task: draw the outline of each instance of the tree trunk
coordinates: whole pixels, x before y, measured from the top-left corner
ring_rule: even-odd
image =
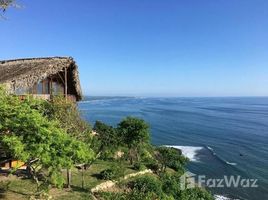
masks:
[[[28,162],[26,166],[27,172],[29,177],[33,179],[37,185],[37,187],[38,189],[40,185],[37,174],[34,168],[33,168]]]
[[[71,170],[69,169],[67,169],[67,188],[71,188]]]
[[[84,189],[84,165],[82,168],[82,189]]]

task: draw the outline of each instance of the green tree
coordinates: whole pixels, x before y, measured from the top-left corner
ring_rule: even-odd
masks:
[[[67,99],[62,96],[53,96],[52,101],[47,101],[32,99],[32,101],[29,101],[31,107],[41,112],[45,116],[51,120],[55,120],[59,122],[59,127],[67,132],[70,136],[86,143],[91,149],[92,139],[92,130],[90,124],[82,119],[79,111],[77,105],[73,102]],[[71,187],[71,170],[67,169],[67,187]]]
[[[0,138],[1,144],[9,155],[10,155],[14,158],[25,162],[33,179],[34,179],[40,187],[40,183],[38,179],[38,174],[45,174],[46,183],[52,182],[54,184],[61,187],[64,182],[61,173],[61,169],[71,169],[75,164],[82,163],[88,163],[93,159],[94,155],[93,151],[84,143],[68,135],[66,131],[60,127],[58,120],[51,120],[44,116],[43,113],[32,107],[37,104],[31,99],[23,101],[19,100],[17,97],[9,95],[2,89],[0,89]]]
[[[161,147],[156,148],[157,154],[156,152],[156,157],[159,162],[160,162],[161,166],[161,172],[165,172],[167,167],[169,167],[177,171],[183,172],[184,171],[184,167],[188,160],[187,158],[182,155],[180,150],[168,147],[161,146]]]
[[[132,165],[135,160],[136,162],[140,160],[140,154],[143,149],[149,144],[150,139],[149,126],[144,120],[137,118],[132,117],[128,117],[124,119],[118,124],[118,131],[121,138],[121,142],[127,146],[128,148],[128,155],[131,163]]]
[[[108,156],[111,156],[111,154],[115,153],[116,149],[117,150],[120,143],[120,139],[118,135],[117,130],[111,126],[107,125],[104,123],[100,121],[96,121],[96,122],[93,129],[98,134],[94,136],[98,139],[99,143],[97,151],[100,155],[101,156],[104,158]]]
[[[89,123],[85,121],[85,120],[81,118],[80,112],[76,104],[72,101],[68,100],[62,96],[54,96],[52,100],[52,101],[35,100],[30,102],[31,103],[31,107],[36,109],[40,112],[42,112],[44,116],[48,117],[49,119],[58,121],[59,123],[60,128],[64,129],[69,135],[77,139],[87,142],[91,140],[92,133],[92,129]]]

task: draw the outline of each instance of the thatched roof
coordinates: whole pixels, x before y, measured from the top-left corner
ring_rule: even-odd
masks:
[[[66,67],[68,71],[68,88],[77,98],[77,100],[81,100],[82,94],[78,72],[78,68],[73,58],[69,57],[47,57],[45,58],[30,58],[24,59],[6,60],[0,61],[0,83],[4,83],[7,87],[9,91],[14,92],[15,89],[25,87],[31,87],[36,83],[50,76],[55,75],[60,72],[63,72]]]

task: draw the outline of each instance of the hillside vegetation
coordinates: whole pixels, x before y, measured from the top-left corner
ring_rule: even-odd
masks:
[[[0,142],[2,154],[24,162],[28,170],[13,169],[9,171],[2,171],[0,177],[0,198],[5,199],[105,199],[135,200],[154,199],[208,200],[213,199],[212,195],[204,189],[198,187],[182,190],[180,178],[185,172],[185,166],[188,161],[179,150],[166,147],[155,147],[150,142],[150,127],[144,120],[133,117],[126,117],[115,128],[97,120],[93,128],[81,118],[77,106],[61,97],[55,97],[50,102],[31,98],[21,101],[18,97],[7,94],[3,88],[0,88]],[[115,183],[112,187],[103,190],[92,192],[92,188],[108,181]],[[137,173],[149,169],[152,173],[124,178],[129,174]]]

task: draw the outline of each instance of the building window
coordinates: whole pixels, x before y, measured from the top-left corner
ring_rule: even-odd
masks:
[[[57,82],[52,82],[52,93],[56,95],[64,95],[64,87],[60,84]]]
[[[15,90],[15,94],[18,95],[24,95],[28,94],[28,88],[22,87],[24,88],[18,88]]]
[[[42,82],[38,82],[37,87],[37,94],[43,94],[43,83]]]
[[[19,95],[34,94],[39,94],[37,95],[46,94],[63,95],[64,95],[64,88],[63,84],[59,83],[57,80],[53,80],[45,79],[47,80],[40,81],[32,86],[33,87],[27,88],[28,87],[22,88],[18,88],[15,90],[15,94]]]
[[[50,94],[50,82],[48,80],[44,80],[39,82],[38,83],[33,85],[34,86],[30,88],[29,91],[30,94]]]
[[[43,94],[50,94],[50,82],[48,80],[44,80],[43,83]]]

